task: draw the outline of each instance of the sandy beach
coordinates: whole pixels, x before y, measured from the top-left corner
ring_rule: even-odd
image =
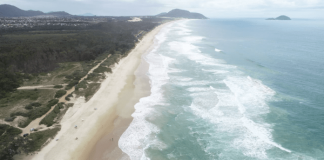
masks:
[[[86,103],[83,97],[76,100],[73,107],[69,108],[61,122],[61,129],[54,139],[50,142],[38,153],[32,159],[38,160],[69,160],[73,159],[77,160],[90,159],[129,159],[127,155],[122,152],[118,147],[118,140],[121,135],[127,128],[132,120],[131,114],[134,112],[134,105],[138,102],[140,98],[150,95],[150,87],[148,77],[146,76],[148,65],[141,57],[153,48],[153,41],[155,36],[167,23],[157,27],[146,35],[131,52],[128,56],[122,59],[113,69],[113,73],[109,75],[107,79],[102,83],[100,88],[93,98]],[[77,128],[74,127],[77,124]]]

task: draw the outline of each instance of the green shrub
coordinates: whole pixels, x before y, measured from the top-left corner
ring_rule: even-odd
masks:
[[[62,102],[56,105],[60,108],[58,109],[63,109],[64,107],[64,102]]]
[[[19,112],[14,112],[10,114],[10,117],[14,117],[19,116],[28,117],[29,116],[29,112],[26,112],[28,113],[17,111]]]
[[[112,69],[110,68],[108,68],[108,73],[112,73]]]
[[[58,88],[59,89],[64,87],[61,85],[56,85],[52,88]]]
[[[48,114],[45,118],[43,118],[39,124],[43,124],[47,126],[48,127],[52,126],[55,122],[54,121],[55,117],[56,119],[57,114],[53,113],[55,112],[53,110],[52,112]]]
[[[42,104],[38,102],[34,102],[30,104],[34,107],[40,107]]]
[[[109,68],[102,66],[100,66],[92,72],[97,73],[111,72],[110,73],[112,72],[111,68]]]
[[[4,124],[0,124],[0,135],[1,135],[5,132],[8,127],[11,127],[8,125]]]
[[[5,59],[7,58],[1,58],[0,65],[0,80],[1,78],[0,85],[0,99],[3,98],[4,98],[11,92],[15,91],[22,83],[22,78],[21,74],[12,72],[9,68],[10,67],[5,67],[5,65],[3,65],[3,62],[7,61]],[[3,54],[3,50],[1,54],[2,56],[0,57],[4,57]],[[4,44],[0,42],[0,43],[3,48],[2,44]]]
[[[26,106],[25,105],[25,109],[30,110],[34,108],[32,107],[40,107],[41,105],[42,104],[38,102],[35,102],[31,103]]]
[[[83,71],[78,70],[76,71],[75,71],[71,74],[64,77],[67,79],[74,80],[78,81],[82,78],[88,73]]]
[[[25,106],[25,109],[29,110],[33,109],[33,106],[29,104],[30,105]]]
[[[120,52],[119,54],[114,54],[107,59],[107,60],[102,63],[103,66],[105,66],[109,67],[115,64],[116,63],[118,63],[120,59],[120,54],[119,56]]]
[[[29,112],[28,118],[32,120],[33,120],[42,116],[47,113],[50,109],[49,107],[42,107],[35,109]]]
[[[91,83],[90,85],[89,83],[89,88],[85,90],[85,95],[84,95],[86,99],[86,101],[89,101],[92,96],[99,90],[101,84],[99,83]]]
[[[53,111],[55,114],[61,113],[60,112],[60,108],[59,104],[57,105],[56,105]]]
[[[62,105],[61,103],[57,105],[56,105],[52,112],[51,112],[46,116],[45,116],[44,120],[43,118],[39,124],[43,124],[47,126],[47,127],[52,126],[55,122],[54,120],[60,112],[60,105]]]
[[[65,88],[65,90],[69,90],[70,89],[74,86],[78,84],[80,82],[77,80],[73,80],[69,82],[69,83]]]
[[[90,75],[89,73],[86,79],[86,80],[90,80],[95,77],[99,75],[98,73],[90,73]]]
[[[85,81],[81,81],[80,83],[76,85],[75,90],[77,90],[78,92],[79,88],[87,89],[85,88],[87,88],[87,84],[89,84]]]
[[[48,102],[47,107],[51,107],[57,104],[59,101],[58,99],[53,99],[49,101]]]
[[[65,78],[68,79],[73,79],[73,76],[71,75],[66,75]]]
[[[53,138],[57,133],[60,129],[61,128],[53,128],[55,129],[50,129],[43,131],[36,132],[32,133],[28,136],[29,141],[26,143],[26,147],[25,147],[27,152],[31,153],[32,152],[39,151],[44,144],[49,138]]]
[[[28,119],[22,122],[19,122],[18,126],[21,128],[25,128],[26,127],[30,124],[32,120],[30,119]]]
[[[95,81],[95,82],[99,80],[101,80],[99,79],[103,76],[98,73],[91,73],[87,76],[86,80]]]
[[[6,123],[7,122],[11,122],[14,121],[16,117],[9,117],[5,118]]]
[[[13,135],[18,135],[22,133],[22,130],[19,129],[11,126],[6,130],[6,134]]]
[[[55,97],[55,98],[59,98],[63,96],[68,92],[64,90],[60,90],[56,92]]]
[[[65,100],[70,101],[70,98],[73,97],[72,93],[68,95],[65,97]]]

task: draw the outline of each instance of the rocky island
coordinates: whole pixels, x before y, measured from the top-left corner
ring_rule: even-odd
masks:
[[[190,12],[185,10],[178,9],[174,9],[169,12],[164,12],[160,14],[156,15],[156,17],[165,17],[180,18],[197,19],[209,19],[203,15],[199,13]]]
[[[287,16],[283,15],[280,16],[276,18],[269,18],[265,20],[291,20],[291,18]]]

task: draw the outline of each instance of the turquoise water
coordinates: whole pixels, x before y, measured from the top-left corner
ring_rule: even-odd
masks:
[[[166,159],[201,160],[218,159],[222,160],[237,159],[251,160],[256,159],[324,159],[324,37],[324,22],[312,20],[270,21],[255,19],[214,19],[205,21],[195,20],[177,22],[163,29],[156,37],[156,44],[154,50],[143,58],[151,65],[148,73],[151,83],[151,95],[142,99],[135,107],[134,120],[122,137],[119,142],[119,147],[133,159],[143,159],[162,160]]]

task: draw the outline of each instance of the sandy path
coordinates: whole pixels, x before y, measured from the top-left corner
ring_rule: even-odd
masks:
[[[40,85],[38,86],[25,86],[17,88],[19,90],[26,90],[41,89],[56,89],[52,87],[54,87],[54,85]]]
[[[76,101],[74,106],[67,111],[61,122],[61,130],[55,138],[60,140],[56,141],[52,141],[39,152],[33,159],[42,160],[44,159],[49,160],[54,160],[58,159],[63,160],[70,160],[74,159],[77,160],[88,159],[99,140],[103,138],[114,130],[114,124],[117,125],[122,122],[117,118],[122,118],[131,120],[129,116],[133,113],[134,109],[131,110],[124,107],[137,102],[139,98],[130,97],[135,93],[128,92],[134,89],[134,82],[136,82],[134,74],[141,61],[141,56],[149,50],[153,43],[154,37],[166,23],[156,28],[145,36],[140,43],[137,44],[136,48],[113,69],[113,74],[106,79],[101,85],[101,86],[97,93],[86,103],[84,103],[84,98],[80,98]],[[147,83],[142,83],[142,85],[138,84],[140,87],[149,86]],[[77,125],[77,130],[73,127]],[[115,143],[117,140],[111,141]],[[139,80],[137,83],[141,83]]]

